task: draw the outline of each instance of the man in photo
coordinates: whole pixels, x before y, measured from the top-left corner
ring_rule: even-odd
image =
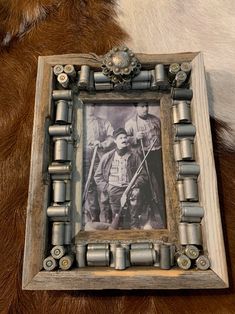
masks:
[[[113,128],[111,124],[108,120],[100,118],[96,114],[96,106],[92,103],[88,103],[85,107],[85,117],[86,125],[84,137],[84,185],[88,187],[85,197],[85,221],[99,222],[100,221],[106,223],[110,222],[110,212],[108,201],[104,194],[102,192],[98,193],[96,185],[94,179],[94,174],[101,158],[105,153],[112,149],[114,144],[113,139]],[[89,175],[89,171],[90,170],[90,177]],[[92,167],[94,169],[90,169]]]
[[[132,149],[136,151],[142,158],[146,153],[155,139],[157,139],[148,156],[146,160],[145,167],[148,175],[149,183],[149,190],[152,203],[151,207],[155,207],[155,212],[153,212],[153,215],[157,214],[158,215],[160,214],[162,222],[164,223],[165,216],[164,203],[164,188],[162,168],[162,160],[161,137],[161,128],[160,119],[156,116],[149,113],[149,108],[148,103],[144,102],[140,102],[135,105],[136,112],[133,117],[126,122],[125,127],[126,131],[128,135],[128,139],[131,145]],[[155,204],[156,206],[152,205]]]
[[[120,214],[121,210],[121,199],[128,186],[136,172],[141,162],[140,156],[130,151],[128,142],[127,133],[124,128],[119,128],[114,131],[113,135],[116,148],[106,154],[102,157],[94,176],[95,181],[99,190],[108,194],[109,201],[112,213],[112,219],[114,220],[116,216]],[[131,228],[139,228],[138,217],[142,209],[141,203],[140,201],[139,206],[136,205],[132,212],[131,208],[127,211],[123,211],[118,227],[122,229]],[[138,195],[140,194],[147,182],[147,176],[144,167],[131,188]]]

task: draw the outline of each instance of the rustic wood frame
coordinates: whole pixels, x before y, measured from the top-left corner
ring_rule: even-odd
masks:
[[[39,57],[35,108],[30,179],[27,215],[24,259],[22,287],[28,290],[73,290],[106,289],[185,289],[224,288],[228,287],[228,279],[224,245],[218,197],[217,185],[212,146],[203,58],[201,53],[182,53],[178,54],[158,55],[135,54],[146,70],[158,63],[168,64],[174,62],[180,62],[188,61],[192,63],[191,85],[194,95],[191,105],[193,123],[196,127],[197,133],[195,144],[196,159],[200,166],[200,175],[198,185],[200,196],[200,202],[205,209],[205,215],[202,221],[203,241],[204,250],[209,252],[212,268],[206,271],[192,270],[185,271],[180,269],[162,270],[151,267],[132,267],[121,272],[108,268],[89,267],[65,272],[61,271],[47,272],[42,270],[42,262],[45,257],[47,245],[47,220],[45,208],[48,202],[47,198],[49,186],[47,173],[48,157],[44,152],[50,150],[48,139],[45,135],[51,115],[51,96],[53,87],[52,68],[55,64],[68,64],[81,65],[86,64],[95,69],[100,67],[100,59],[92,54],[79,55],[75,54],[43,57]],[[176,194],[176,189],[172,174],[166,174],[167,169],[164,164],[165,177],[169,177],[169,185]],[[164,160],[168,158],[165,154],[173,154],[173,148],[169,145],[169,151],[164,150]],[[124,100],[128,97],[128,93],[122,93],[117,97]],[[82,100],[93,96],[81,93]],[[102,101],[102,92],[96,97],[96,101]],[[162,97],[162,102],[168,103],[166,95]],[[151,92],[144,92],[144,100],[147,94],[151,96]],[[170,140],[170,135],[164,139],[165,143]],[[112,97],[119,94],[115,92]],[[172,202],[176,202],[174,196]],[[140,94],[137,92],[139,101]],[[163,115],[167,113],[163,110]]]

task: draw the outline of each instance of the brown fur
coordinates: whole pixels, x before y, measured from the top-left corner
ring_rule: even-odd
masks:
[[[188,313],[186,306],[190,307],[190,313],[209,313],[215,311],[219,313],[230,313],[234,302],[234,290],[218,292],[124,292],[47,292],[39,291],[35,292],[21,291],[22,258],[23,254],[30,157],[37,57],[41,55],[87,52],[104,53],[124,39],[125,35],[115,21],[114,5],[112,1],[98,0],[86,0],[82,1],[68,0],[44,0],[38,1],[28,0],[0,0],[0,34],[2,42],[0,56],[0,119],[1,205],[0,219],[1,223],[1,230],[0,313],[142,313],[172,313],[177,312]],[[218,133],[214,133],[214,138],[222,213],[225,229],[225,236],[229,263],[231,267],[230,272],[230,279],[233,283],[232,272],[235,268],[235,235],[234,231],[235,219],[234,211],[235,197],[235,189],[232,180],[235,176],[235,169],[233,165],[234,155],[233,151],[226,150],[220,140]],[[213,130],[225,127],[213,121]]]

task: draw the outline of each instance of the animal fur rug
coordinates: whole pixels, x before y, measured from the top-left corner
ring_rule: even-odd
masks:
[[[139,8],[144,8],[144,2],[131,0],[119,2],[120,6],[117,10],[115,1],[101,0],[0,0],[0,145],[1,179],[0,242],[1,253],[0,282],[0,313],[164,313],[235,313],[235,303],[234,281],[235,263],[235,184],[234,150],[232,146],[224,144],[224,134],[233,134],[227,124],[212,119],[212,127],[224,231],[231,288],[225,291],[155,291],[135,291],[71,292],[21,291],[21,282],[29,172],[36,73],[38,55],[45,55],[94,52],[98,54],[104,54],[112,47],[128,40],[127,34],[122,30],[116,19],[116,11],[120,22],[131,36],[129,40],[135,51],[149,52],[147,46],[138,45],[141,35],[135,37],[135,32],[138,25]],[[152,35],[149,46],[153,48],[151,42],[161,40],[162,36],[160,25],[149,30]],[[188,5],[182,0],[182,10],[178,9],[175,14],[183,13],[186,18]],[[165,14],[171,9],[169,2],[159,1]],[[129,16],[131,20],[123,20],[129,6],[133,8]],[[153,25],[161,19],[161,13],[158,9]],[[210,10],[204,12],[213,22],[214,16],[210,15]],[[169,53],[171,49],[166,45],[160,49]],[[228,17],[229,15],[229,6],[233,1],[226,0]],[[203,50],[194,43],[193,50]],[[203,29],[195,26],[195,34]],[[175,51],[182,51],[180,42]],[[144,30],[149,25],[145,19],[145,26],[140,29]],[[156,50],[150,52],[157,53],[162,51]],[[212,40],[208,34],[208,41]],[[214,97],[210,94],[210,100]],[[215,84],[214,89],[219,87]]]

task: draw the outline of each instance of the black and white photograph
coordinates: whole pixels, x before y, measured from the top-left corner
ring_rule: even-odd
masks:
[[[83,194],[82,201],[83,229],[87,231],[104,230],[142,230],[161,229],[166,227],[166,222],[163,169],[162,157],[161,134],[160,107],[158,103],[142,102],[137,103],[117,104],[107,104],[86,103],[84,107],[83,167]]]

